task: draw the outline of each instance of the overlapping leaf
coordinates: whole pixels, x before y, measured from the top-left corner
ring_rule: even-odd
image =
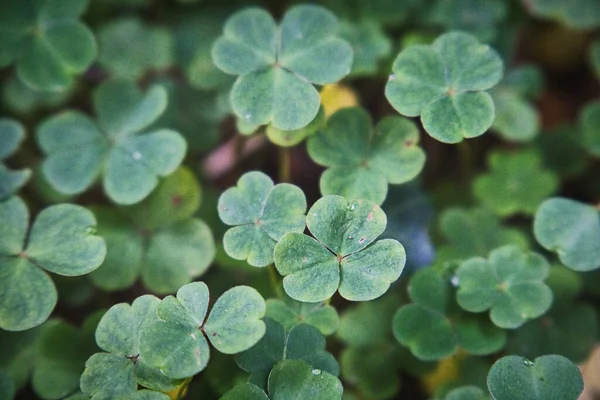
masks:
[[[49,207],[43,210],[29,229],[29,212],[24,202],[16,196],[0,202],[0,218],[3,222],[0,226],[0,328],[17,331],[28,329],[38,325],[45,321],[53,310],[57,300],[57,294],[55,286],[47,272],[67,276],[75,276],[87,274],[96,269],[103,262],[106,252],[106,247],[102,238],[94,235],[96,221],[92,213],[80,206],[65,204]]]
[[[235,259],[242,260],[247,260],[250,265],[258,267],[263,267],[273,263],[273,253],[276,242],[289,232],[301,233],[305,227],[306,200],[303,191],[294,185],[283,183],[275,186],[271,179],[261,172],[254,171],[244,174],[238,181],[238,185],[223,192],[218,201],[218,208],[219,216],[224,223],[233,227],[226,232],[223,239],[224,248],[228,255]]]
[[[340,36],[349,42],[352,48],[354,55],[350,77],[360,77],[376,75],[383,61],[391,54],[392,48],[392,42],[380,24],[371,19],[365,18],[357,21],[349,20],[342,20],[340,31]]]
[[[476,38],[468,34],[459,32],[451,32],[441,36],[431,45],[415,45],[402,50],[392,65],[392,75],[386,86],[386,96],[394,108],[402,114],[411,117],[421,116],[421,120],[426,131],[437,140],[448,143],[455,143],[484,134],[491,126],[495,116],[493,100],[485,90],[490,89],[500,81],[503,71],[503,64],[498,54],[487,46],[480,44]]]
[[[592,154],[597,157],[600,157],[600,101],[596,101],[586,105],[583,109],[580,115],[579,122],[580,128],[582,132],[586,149]]]
[[[459,30],[470,33],[483,42],[490,42],[494,40],[498,32],[498,26],[505,18],[508,11],[507,4],[501,0],[448,0],[435,3],[431,11],[430,21],[440,26],[446,30]]]
[[[597,208],[571,199],[557,197],[546,200],[537,210],[534,221],[534,233],[537,240],[544,248],[557,254],[561,262],[566,266],[577,271],[588,271],[600,267],[600,219]]]
[[[74,0],[64,1],[46,0],[30,3],[17,0],[2,1],[0,8],[0,35],[2,39],[0,46],[0,67],[5,67],[14,62],[20,79],[33,89],[45,91],[62,91],[71,84],[75,75],[84,72],[95,59],[97,52],[95,39],[90,29],[79,20],[87,7],[88,0]]]
[[[527,253],[514,246],[505,246],[491,252],[488,260],[481,258],[473,258],[461,263],[457,271],[459,285],[457,295],[458,305],[470,312],[479,313],[489,309],[492,322],[501,328],[510,329],[518,328],[527,321],[538,317],[545,313],[550,308],[552,301],[552,291],[544,282],[549,273],[549,266],[546,260],[540,255],[536,253]]]
[[[159,182],[159,178],[171,174],[182,162],[186,149],[186,141],[176,132],[162,128],[145,134],[139,134],[157,119],[165,109],[167,102],[166,90],[159,86],[153,86],[145,93],[141,93],[134,83],[116,80],[106,82],[94,92],[94,102],[97,118],[96,123],[78,111],[68,111],[57,115],[43,122],[37,129],[37,142],[46,156],[43,165],[44,175],[55,189],[65,194],[77,194],[86,190],[101,176],[106,194],[114,201],[120,204],[131,204],[139,202],[149,195]]]
[[[428,361],[437,360],[447,357],[455,353],[461,347],[470,354],[484,355],[493,353],[501,349],[506,343],[506,333],[489,322],[477,316],[470,315],[451,309],[452,303],[450,281],[450,277],[445,273],[432,268],[426,268],[416,272],[411,279],[409,286],[409,294],[414,303],[403,306],[395,313],[392,323],[394,335],[402,345],[408,347],[416,358]]]
[[[283,300],[275,299],[268,299],[266,302],[266,316],[276,321],[283,326],[286,331],[290,331],[293,327],[303,323],[311,325],[318,329],[324,335],[329,335],[336,331],[339,323],[339,317],[335,308],[322,302],[318,303],[308,303],[297,301],[284,294]]]
[[[183,286],[177,293],[177,297],[169,296],[162,300],[157,310],[159,319],[147,325],[141,333],[140,353],[149,365],[160,370],[165,375],[172,378],[185,378],[196,374],[205,368],[210,356],[208,341],[219,351],[226,354],[235,354],[251,348],[262,338],[266,330],[265,323],[261,320],[265,312],[264,300],[255,289],[245,286],[237,286],[227,291],[217,299],[207,319],[206,317],[209,299],[208,287],[203,282],[195,282]]]
[[[392,282],[396,281],[402,272],[406,259],[404,248],[400,243],[392,239],[386,239],[375,241],[385,228],[386,216],[379,206],[367,200],[348,201],[343,196],[329,195],[318,200],[309,211],[306,219],[307,225],[314,238],[300,233],[287,233],[276,245],[274,255],[275,265],[280,274],[284,276],[283,283],[284,289],[289,296],[297,300],[307,302],[318,302],[328,299],[338,291],[342,297],[352,301],[365,301],[374,299],[384,294]]]
[[[558,355],[546,355],[531,361],[520,356],[512,355],[503,357],[494,364],[489,372],[487,382],[489,390],[495,400],[577,400],[583,389],[583,380],[577,367],[567,359]]]
[[[421,148],[417,146],[419,138],[417,127],[409,120],[399,117],[386,117],[373,130],[368,113],[360,108],[344,108],[332,115],[323,131],[308,140],[308,150],[311,158],[320,164],[329,167],[323,174],[320,181],[321,192],[325,195],[334,194],[342,195],[350,200],[365,199],[381,205],[386,196],[388,184],[400,184],[414,179],[421,171],[425,162],[425,154]]]
[[[97,206],[92,209],[99,219],[98,232],[107,242],[107,256],[100,268],[90,275],[94,284],[108,291],[121,290],[129,287],[140,277],[145,286],[154,292],[163,294],[175,292],[183,285],[204,273],[213,261],[215,254],[214,238],[207,224],[191,216],[197,211],[200,200],[200,189],[194,175],[188,169],[180,168],[161,182],[156,190],[145,201],[133,206],[116,210],[103,206]]]
[[[333,355],[325,350],[326,342],[321,333],[313,326],[306,324],[300,324],[293,327],[286,333],[280,324],[270,319],[265,319],[267,331],[261,340],[249,349],[235,356],[235,360],[239,367],[251,374],[248,381],[266,390],[268,376],[276,363],[282,360],[303,360],[313,368],[328,372],[335,376],[339,376],[340,370],[339,365]]]
[[[558,185],[558,181],[554,174],[544,169],[541,164],[541,158],[533,151],[524,150],[510,153],[494,152],[489,156],[488,161],[491,171],[476,178],[473,184],[473,190],[475,195],[485,206],[494,211],[499,215],[504,217],[519,213],[533,215],[541,202],[555,192]]]
[[[571,28],[578,29],[591,29],[600,26],[600,4],[594,0],[574,0],[565,2],[561,0],[532,0],[528,5],[531,13],[536,16],[556,20]]]
[[[155,368],[150,367],[146,362],[144,356],[140,355],[140,335],[144,328],[149,324],[158,319],[157,310],[160,300],[152,295],[145,295],[136,299],[131,305],[124,303],[117,304],[110,308],[99,322],[95,335],[97,345],[106,352],[96,353],[87,360],[84,371],[80,380],[80,387],[83,393],[89,397],[102,399],[109,398],[137,398],[141,395],[137,393],[138,385],[157,391],[169,391],[178,387],[181,381],[170,379]]]
[[[27,182],[31,174],[30,169],[22,169],[17,171],[13,171],[9,169],[3,164],[3,160],[12,155],[18,148],[20,144],[25,138],[25,134],[24,129],[20,123],[12,119],[6,118],[0,118],[0,201],[4,200],[15,193]]]
[[[230,17],[225,24],[223,35],[215,43],[212,50],[213,61],[223,71],[232,75],[239,75],[232,89],[231,98],[233,109],[236,115],[250,125],[262,125],[270,123],[276,128],[286,130],[300,129],[312,121],[317,114],[320,102],[319,95],[313,84],[321,85],[338,81],[350,72],[352,60],[352,50],[349,44],[336,36],[338,21],[332,13],[322,7],[314,5],[298,5],[288,9],[279,26],[265,10],[258,8],[243,9]]]

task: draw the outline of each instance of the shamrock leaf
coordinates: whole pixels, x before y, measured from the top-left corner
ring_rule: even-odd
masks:
[[[271,124],[268,125],[266,129],[266,134],[270,141],[279,146],[286,147],[293,146],[299,143],[306,138],[316,133],[325,127],[325,115],[324,108],[320,107],[316,117],[309,124],[302,128],[294,130],[283,130],[276,128]]]
[[[527,237],[520,231],[502,226],[500,219],[487,209],[481,208],[464,209],[460,208],[449,208],[444,211],[440,218],[440,230],[450,244],[439,249],[437,258],[445,260],[451,259],[462,260],[477,256],[486,257],[490,252],[498,247],[509,244],[527,247],[528,243]]]
[[[250,265],[258,267],[263,267],[273,263],[273,252],[276,242],[289,232],[304,232],[305,224],[306,200],[303,191],[294,185],[283,183],[275,186],[270,178],[261,172],[254,171],[244,174],[238,181],[238,186],[227,190],[220,196],[218,203],[219,218],[226,224],[234,227],[229,229],[225,234],[223,240],[224,248],[228,255],[237,260],[247,260]]]
[[[481,389],[475,386],[465,386],[463,387],[457,388],[450,391],[443,400],[489,400],[489,396]]]
[[[580,372],[576,366],[563,356],[557,355],[545,355],[532,361],[516,355],[506,356],[495,362],[488,374],[487,383],[490,392],[495,400],[577,400],[583,389],[583,380]]]
[[[113,76],[126,79],[135,80],[140,78],[149,70],[167,68],[173,61],[173,40],[168,29],[144,25],[139,19],[131,18],[114,19],[100,28],[98,35],[99,56],[98,60],[99,64],[108,70]]]
[[[534,225],[534,233],[537,240],[547,250],[557,253],[560,260],[565,266],[577,271],[589,271],[600,267],[600,217],[596,208],[570,199],[557,197],[549,199],[542,203],[535,214]]]
[[[48,207],[39,214],[32,226],[28,230],[29,214],[27,208],[23,201],[17,197],[12,197],[0,203],[0,219],[3,223],[0,228],[0,328],[13,331],[25,330],[38,325],[45,321],[53,310],[57,300],[57,292],[52,280],[45,271],[64,276],[75,276],[87,274],[97,268],[102,262],[106,253],[106,246],[101,238],[93,234],[96,221],[92,213],[80,206],[65,204]]]
[[[176,132],[164,129],[157,130],[144,134],[139,133],[157,119],[166,107],[167,99],[165,88],[154,86],[143,95],[134,83],[123,81],[108,81],[98,88],[94,95],[94,104],[97,116],[97,124],[78,111],[67,111],[50,118],[37,127],[37,142],[47,157],[43,163],[43,173],[53,187],[64,194],[77,194],[83,192],[102,176],[104,189],[109,198],[120,204],[131,204],[139,202],[149,195],[159,182],[159,178],[171,174],[182,162],[186,149],[185,140]]]
[[[473,258],[461,263],[457,271],[459,286],[457,294],[457,300],[460,306],[470,312],[479,313],[489,309],[492,322],[501,328],[510,329],[518,328],[528,320],[536,318],[543,314],[550,308],[552,301],[552,291],[543,281],[548,277],[549,267],[547,262],[541,255],[532,252],[526,253],[515,246],[504,246],[491,252],[488,260],[480,258]]]
[[[29,115],[39,109],[52,109],[62,104],[72,96],[72,86],[60,92],[46,92],[33,90],[19,79],[16,74],[12,74],[7,80],[3,82],[2,93],[3,101],[7,108],[16,113],[24,116]]]
[[[328,372],[335,376],[339,376],[339,366],[334,356],[325,350],[326,343],[324,337],[315,327],[305,324],[296,325],[286,334],[282,326],[273,320],[265,319],[267,330],[265,336],[251,348],[235,356],[235,360],[239,367],[251,374],[248,381],[266,390],[267,386],[267,377],[276,363],[282,360],[289,360],[296,359],[304,361],[314,368]]]
[[[392,283],[398,279],[405,265],[406,257],[403,246],[393,239],[374,240],[385,230],[386,216],[379,206],[367,200],[358,200],[350,202],[341,196],[329,195],[318,200],[309,211],[306,219],[307,225],[314,238],[300,233],[287,233],[275,246],[274,257],[275,265],[280,274],[284,276],[283,283],[284,289],[289,296],[302,302],[317,302],[329,299],[339,288],[340,296],[352,301],[365,301],[374,299],[384,294]]]
[[[330,335],[337,329],[339,322],[339,317],[335,308],[330,305],[322,303],[308,303],[297,301],[291,298],[283,293],[283,300],[275,299],[268,299],[266,302],[266,312],[265,316],[274,320],[283,326],[286,331],[290,331],[292,328],[302,323],[311,325],[318,329],[324,335]]]
[[[268,395],[257,386],[249,383],[238,385],[224,395],[220,400],[287,400],[293,398],[311,398],[327,400],[341,400],[343,391],[342,383],[334,376],[327,372],[312,368],[309,364],[300,360],[283,360],[276,364],[269,375],[268,382]]]
[[[382,28],[382,25],[371,19],[364,18],[357,21],[347,20],[342,20],[340,27],[340,36],[347,41],[351,45],[354,55],[352,67],[350,74],[351,77],[359,77],[376,75],[383,59],[385,59],[391,54],[392,48],[392,42]]]
[[[199,207],[200,197],[200,188],[191,171],[181,167],[162,181],[154,192],[142,202],[136,205],[115,210],[104,206],[96,206],[92,209],[99,219],[98,232],[107,242],[107,253],[105,261],[90,277],[94,284],[108,291],[120,290],[130,287],[140,276],[145,286],[154,292],[163,294],[175,292],[178,288],[204,273],[210,265],[215,255],[215,246],[212,234],[206,223],[192,216]]]
[[[350,199],[366,199],[381,205],[387,195],[387,183],[400,184],[414,179],[421,171],[425,162],[425,153],[417,145],[419,137],[417,127],[410,121],[401,117],[386,117],[373,130],[368,113],[360,108],[344,108],[332,115],[323,131],[309,138],[307,147],[311,158],[319,164],[329,167],[323,174],[320,181],[321,192],[325,195],[338,194]]]
[[[506,333],[486,320],[474,315],[466,314],[451,307],[452,300],[449,275],[430,267],[416,271],[409,283],[409,294],[414,303],[402,306],[396,313],[392,321],[393,332],[396,339],[404,346],[408,347],[414,356],[421,360],[430,361],[445,358],[455,353],[459,347],[474,355],[484,355],[491,354],[503,348],[506,342]]]
[[[569,27],[575,29],[591,29],[600,26],[600,4],[594,0],[573,0],[566,2],[559,0],[531,0],[527,8],[534,16],[556,20]]]
[[[212,50],[213,62],[223,71],[232,75],[239,75],[231,91],[231,102],[235,114],[244,121],[252,125],[262,125],[270,123],[278,129],[291,130],[302,128],[316,117],[319,107],[319,95],[313,84],[321,85],[338,81],[350,72],[352,60],[352,49],[347,42],[335,36],[338,23],[337,18],[330,12],[322,7],[314,5],[298,5],[288,9],[279,26],[265,10],[258,8],[247,8],[236,13],[227,20],[223,34],[215,43]]]
[[[238,286],[228,290],[218,298],[206,320],[209,298],[208,286],[201,282],[195,282],[183,286],[177,293],[177,298],[169,296],[162,300],[157,311],[160,319],[148,324],[142,332],[140,344],[140,354],[151,367],[159,369],[164,375],[173,378],[185,378],[196,374],[205,368],[211,355],[207,340],[219,351],[226,354],[234,354],[250,348],[262,338],[266,331],[265,323],[260,319],[264,316],[265,308],[264,300],[255,289],[245,286]]]
[[[536,140],[536,144],[540,148],[543,160],[543,164],[562,178],[572,178],[580,175],[585,171],[589,161],[587,154],[587,146],[584,142],[585,137],[581,133],[575,126],[563,124],[548,131],[544,131]]]
[[[502,0],[447,0],[435,3],[431,11],[430,21],[446,30],[460,30],[476,36],[480,40],[484,42],[490,42],[494,40],[498,31],[498,26],[506,17],[508,9],[507,4]]]
[[[542,86],[543,78],[539,69],[528,65],[510,71],[499,84],[491,89],[490,93],[495,105],[495,119],[491,128],[507,140],[517,142],[527,142],[532,140],[539,132],[540,125],[539,116],[531,101],[538,96]]]
[[[486,206],[501,216],[505,217],[518,213],[533,215],[540,203],[558,189],[558,180],[554,174],[543,169],[540,158],[537,153],[527,150],[510,153],[493,152],[488,159],[492,171],[476,178],[473,184],[473,190],[476,197]]]
[[[79,390],[80,377],[84,369],[86,360],[98,350],[94,338],[94,332],[102,314],[96,313],[87,318],[80,329],[61,321],[50,321],[46,324],[40,338],[39,349],[32,376],[32,387],[39,397],[45,399],[62,399]]]
[[[0,118],[0,201],[4,200],[19,190],[27,181],[31,175],[30,169],[24,169],[17,171],[12,171],[3,164],[3,161],[15,152],[25,137],[24,129],[21,124],[14,120],[6,118]]]
[[[394,108],[402,114],[411,117],[421,116],[421,120],[426,131],[437,140],[447,143],[457,143],[466,138],[471,138],[482,135],[491,127],[494,119],[494,104],[489,94],[485,91],[498,83],[502,76],[503,64],[498,54],[487,46],[480,44],[475,37],[465,33],[451,32],[441,36],[431,45],[416,45],[408,47],[399,54],[392,67],[393,73],[386,86],[386,96]]]
[[[157,310],[160,300],[152,295],[145,295],[136,299],[131,305],[124,303],[117,304],[110,308],[99,322],[95,335],[97,345],[106,352],[96,353],[87,360],[80,382],[81,391],[90,398],[135,398],[138,385],[151,389],[161,391],[169,391],[178,387],[181,381],[173,380],[165,376],[158,370],[149,366],[146,362],[145,357],[140,354],[140,335],[145,327],[158,319]]]
[[[65,2],[50,0],[39,1],[32,4],[16,0],[2,1],[0,8],[0,36],[2,36],[2,45],[0,49],[0,68],[15,62],[18,76],[26,84],[33,89],[44,91],[62,91],[72,83],[74,75],[85,71],[95,59],[97,52],[95,39],[90,29],[79,20],[88,5],[88,0],[72,0]]]
[[[0,380],[7,379],[6,384],[14,389],[15,393],[19,391],[29,383],[39,351],[38,350],[40,338],[48,324],[41,325],[24,331],[12,332],[0,329],[0,376],[4,374],[5,378],[0,378]],[[12,399],[12,397],[7,397],[7,399]]]
[[[583,134],[585,148],[593,155],[600,158],[600,101],[596,101],[586,105],[580,115],[579,120],[580,129]]]

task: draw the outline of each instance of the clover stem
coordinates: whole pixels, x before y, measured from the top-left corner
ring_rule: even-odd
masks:
[[[290,148],[284,147],[279,147],[279,178],[280,182],[291,182],[291,152]]]
[[[183,399],[185,392],[185,391],[191,382],[193,377],[193,376],[186,378],[180,387],[180,388],[177,394],[176,400],[180,400]]]
[[[467,182],[472,174],[474,162],[472,149],[466,140],[462,140],[457,146],[459,153],[462,169],[463,179]]]
[[[269,277],[271,288],[275,295],[279,294],[278,293],[279,283],[278,274],[273,263],[268,266],[269,276]]]

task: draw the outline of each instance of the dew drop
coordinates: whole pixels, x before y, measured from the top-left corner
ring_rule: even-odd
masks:
[[[391,81],[395,79],[395,75],[394,74],[390,74],[388,78],[388,81]]]
[[[136,152],[133,153],[133,159],[136,160],[140,160],[142,158],[142,154],[141,153],[136,151]]]
[[[351,235],[347,237],[349,238],[347,239],[353,239],[353,236]]]
[[[89,226],[91,227],[87,227],[84,232],[87,235],[92,235],[96,233],[97,231],[96,227]]]
[[[322,371],[319,369],[313,369],[312,372],[313,375],[320,375]]]
[[[356,206],[355,204],[351,204],[349,208],[352,212],[353,211],[355,210]]]
[[[531,361],[527,359],[524,359],[523,362],[524,365],[529,367],[533,367],[534,366],[534,362]]]
[[[459,285],[459,279],[457,275],[453,275],[451,278],[451,283],[454,287],[458,287]]]

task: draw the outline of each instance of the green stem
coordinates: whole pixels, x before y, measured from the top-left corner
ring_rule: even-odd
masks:
[[[185,379],[181,386],[177,394],[176,400],[182,400],[184,396],[184,393],[187,387],[188,387],[192,380],[193,376]]]
[[[275,268],[274,264],[272,264],[268,266],[269,277],[271,288],[275,296],[276,295],[277,297],[279,290],[279,276]]]
[[[279,147],[279,176],[280,182],[291,182],[291,152],[290,148],[286,147]]]
[[[457,147],[458,147],[459,154],[462,167],[463,177],[464,181],[468,182],[473,173],[474,166],[474,162],[473,153],[471,148],[467,140],[463,140],[462,142],[458,143]]]

